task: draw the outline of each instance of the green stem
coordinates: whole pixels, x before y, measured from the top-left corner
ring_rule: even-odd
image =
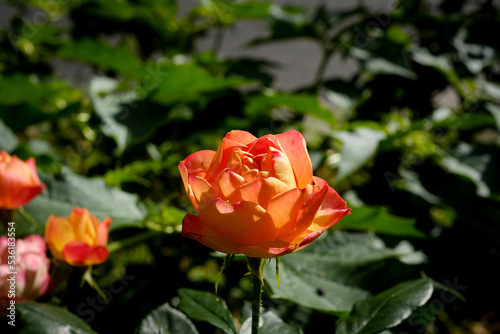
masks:
[[[262,282],[260,278],[255,275],[254,276],[253,298],[252,309],[252,329],[251,334],[258,334],[259,332],[260,313],[260,309],[262,297]]]
[[[23,207],[19,207],[18,210],[18,211],[31,225],[37,229],[39,233],[43,233],[44,231],[43,227],[27,212],[25,211]]]
[[[92,266],[88,266],[86,269],[85,273],[83,274],[80,286],[81,289],[86,281],[93,289],[97,291],[98,294],[102,297],[104,301],[107,301],[107,297],[100,288],[96,281],[95,280],[92,275]]]
[[[107,248],[110,253],[111,253],[119,249],[149,238],[156,234],[158,232],[153,230],[152,230],[148,230],[144,232],[122,240],[112,242],[108,244]]]

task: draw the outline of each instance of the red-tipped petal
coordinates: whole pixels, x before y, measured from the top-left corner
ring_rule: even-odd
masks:
[[[70,264],[74,266],[79,266],[99,264],[103,263],[107,258],[109,254],[108,250],[104,247],[100,246],[92,248],[87,244],[81,241],[72,241],[65,246],[63,251],[63,255],[66,261]]]
[[[75,240],[67,244],[64,248],[62,253],[65,260],[67,262],[71,265],[76,266],[81,266],[85,265],[85,262],[90,253],[91,253],[92,249],[89,245],[82,241]]]

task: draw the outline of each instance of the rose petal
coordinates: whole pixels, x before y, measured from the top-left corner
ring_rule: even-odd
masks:
[[[30,178],[33,184],[40,184],[40,180],[37,174],[35,163],[35,159],[32,157],[31,157],[25,161],[30,171]]]
[[[278,238],[282,240],[288,241],[288,239],[293,240],[293,238],[287,236],[295,231],[297,223],[297,216],[307,198],[311,190],[311,187],[302,189],[294,188],[277,195],[270,200],[267,210],[272,217]]]
[[[242,246],[222,236],[206,224],[197,216],[189,214],[186,214],[182,222],[182,235],[195,240],[214,250],[228,254],[235,254],[239,253],[241,247]]]
[[[16,164],[17,165],[10,164],[6,170],[2,170],[0,176],[0,207],[9,209],[13,209],[24,205],[30,201],[45,188],[45,184],[36,184],[31,182],[31,177],[29,173],[29,169],[24,165]],[[25,170],[27,174],[21,174],[20,170]],[[21,168],[18,170],[12,170],[12,168]],[[24,164],[21,160],[20,163]]]
[[[78,266],[84,264],[86,259],[93,249],[86,243],[77,239],[66,244],[62,252],[65,261],[69,263],[70,265],[74,265]]]
[[[203,150],[190,155],[184,160],[179,163],[178,167],[187,193],[189,193],[188,190],[188,177],[190,172],[195,170],[200,169],[206,170],[210,165],[212,160],[215,155],[215,151],[209,150]]]
[[[293,170],[291,166],[290,162],[285,154],[276,149],[270,147],[269,149],[268,156],[262,160],[261,167],[263,171],[269,171],[270,175],[278,179],[286,184],[290,187],[293,188],[297,187]]]
[[[107,217],[99,224],[97,231],[97,236],[95,241],[95,245],[97,246],[101,246],[106,247],[108,241],[109,231],[110,226],[112,222],[111,218]]]
[[[195,170],[200,168],[206,170],[208,169],[216,153],[215,151],[211,150],[202,150],[189,155],[186,159],[181,162],[186,168],[189,171]]]
[[[251,147],[246,151],[250,153],[255,157],[261,154],[268,154],[269,148],[274,148],[278,150],[279,146],[276,139],[274,135],[267,135],[257,139],[255,142],[249,144],[248,146]]]
[[[257,169],[252,169],[243,173],[242,176],[245,180],[246,183],[249,183],[254,181],[258,179],[259,175],[259,170]]]
[[[210,199],[198,207],[198,217],[211,228],[222,236],[236,243],[243,244],[251,244],[260,242],[271,241],[275,239],[275,234],[273,222],[268,213],[258,204],[243,201],[232,204],[220,199]]]
[[[279,240],[273,242],[250,246],[240,249],[240,253],[250,257],[261,258],[273,258],[282,256],[290,253],[295,251],[296,247],[292,246],[288,243],[283,243],[282,247],[280,247]]]
[[[29,202],[35,197],[41,193],[46,187],[46,185],[45,184],[41,184],[37,186],[29,186],[21,188],[14,196],[12,199],[11,203],[10,208],[16,208],[22,206],[23,206]]]
[[[88,255],[85,261],[85,265],[96,265],[105,262],[109,255],[109,252],[106,247],[102,246],[96,246],[98,247],[93,247],[91,251]]]
[[[228,138],[224,138],[219,146],[211,163],[207,171],[206,178],[209,183],[213,183],[213,181],[218,174],[224,169],[225,169],[231,156],[232,151],[238,148],[245,149],[245,145],[234,141]]]
[[[62,252],[65,245],[75,239],[75,235],[72,227],[69,221],[62,217],[56,217],[52,214],[48,219],[46,224],[45,233],[45,238],[52,254],[57,258],[62,259]]]
[[[346,215],[350,215],[350,209],[348,209],[346,203],[333,188],[326,186],[320,191],[326,193],[316,211],[317,202],[307,207],[308,202],[304,203],[304,208],[299,213],[297,227],[297,235],[294,241],[303,244],[308,241],[311,242],[329,228],[339,221]],[[311,202],[316,200],[311,197]]]
[[[99,223],[95,217],[91,216],[86,208],[74,208],[71,212],[68,220],[72,226],[75,236],[75,240],[80,240],[93,247],[97,235],[97,231]]]
[[[225,199],[229,198],[233,194],[235,190],[241,186],[246,180],[241,176],[232,171],[231,169],[227,168],[220,173],[214,182],[214,186],[217,186],[218,190],[218,194]],[[216,196],[212,197],[213,198]]]
[[[242,161],[240,157],[240,155],[244,155],[244,153],[241,149],[237,148],[231,153],[226,166],[228,168],[239,174],[241,174],[243,169]]]
[[[81,241],[72,241],[65,246],[63,251],[63,255],[66,261],[70,264],[74,266],[80,266],[87,265],[100,264],[104,262],[107,258],[109,254],[108,250],[104,247],[96,247],[92,248],[87,244]]]
[[[309,184],[312,184],[312,177],[313,177],[311,161],[307,149],[305,140],[300,132],[291,129],[290,131],[275,135],[283,151],[287,156],[290,162],[295,175],[298,188],[302,188]]]
[[[258,179],[250,183],[245,184],[240,187],[228,198],[229,202],[233,203],[241,201],[247,201],[252,202],[259,205],[266,210],[269,202],[274,196],[290,189],[286,184],[277,179],[273,177]]]
[[[188,180],[189,188],[189,194],[191,194],[190,198],[195,210],[197,210],[200,204],[206,200],[212,198],[218,197],[217,191],[204,179],[200,177],[196,176],[189,176]]]
[[[244,145],[247,145],[252,142],[256,140],[257,138],[248,132],[246,131],[238,130],[235,130],[228,132],[225,137],[231,140]]]

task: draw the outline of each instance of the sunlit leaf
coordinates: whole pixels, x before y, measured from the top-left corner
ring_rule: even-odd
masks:
[[[266,113],[273,109],[282,107],[287,108],[299,114],[310,115],[326,121],[330,124],[335,124],[335,116],[331,111],[321,104],[316,96],[303,94],[297,94],[277,93],[270,95],[258,95],[250,98],[245,108],[245,112],[248,116],[253,117]]]
[[[181,312],[173,308],[167,303],[166,303],[154,310],[142,320],[137,331],[138,334],[178,333],[193,334],[199,334],[196,328],[187,316]]]
[[[338,173],[335,179],[338,181],[350,175],[356,171],[372,158],[377,150],[379,142],[386,137],[384,132],[378,130],[367,128],[358,128],[353,132],[343,132],[339,131],[334,133],[333,136],[342,142],[341,160],[338,163]]]
[[[179,309],[188,315],[192,319],[200,321],[206,321],[219,328],[226,333],[232,333],[236,334],[237,332],[232,316],[226,305],[225,301],[216,295],[208,292],[183,288],[179,290],[180,302]]]
[[[404,268],[402,262],[417,264],[422,262],[422,256],[407,244],[402,244],[393,249],[387,248],[381,240],[371,234],[349,233],[336,231],[320,238],[307,247],[300,251],[283,257],[280,262],[280,288],[276,282],[274,265],[265,264],[264,269],[265,284],[271,288],[273,298],[286,299],[301,305],[324,312],[340,315],[344,315],[348,313],[356,301],[370,297],[370,292],[366,289],[374,287],[374,277],[377,277],[377,284],[384,285],[398,277],[395,272],[380,279],[384,274],[389,272],[393,266],[399,266],[399,274],[409,270]]]
[[[102,220],[105,216],[112,218],[111,230],[126,226],[139,226],[146,214],[143,206],[138,203],[136,195],[125,192],[117,188],[107,186],[102,178],[88,178],[77,175],[67,169],[64,169],[55,175],[38,172],[41,182],[46,184],[46,189],[25,207],[26,210],[42,228],[51,214],[58,216],[67,217],[74,207],[87,208],[91,214]],[[24,220],[20,219],[19,232],[21,234],[39,233],[44,231],[36,231],[29,223]],[[21,226],[23,225],[26,230],[21,230]]]
[[[304,332],[300,329],[286,323],[281,319],[280,319],[278,315],[271,311],[269,311],[260,315],[259,332],[261,334],[274,334],[278,333],[283,334],[301,334]],[[239,334],[252,334],[252,319],[250,316],[242,325]]]
[[[45,303],[39,303],[32,302],[28,303],[24,303],[16,304],[16,315],[20,318],[16,319],[16,325],[22,328],[19,333],[62,334],[95,334],[96,332],[86,323],[80,318],[63,307],[56,306]]]
[[[432,295],[433,285],[431,279],[419,279],[417,280],[402,283],[373,297],[357,302],[348,318],[340,320],[335,332],[337,334],[359,334],[378,333],[385,329],[393,327],[397,325],[409,317],[416,308],[425,304]]]
[[[4,122],[0,119],[0,134],[1,132],[0,141],[0,149],[5,151],[10,152],[16,148],[18,146],[19,142],[16,136],[9,127],[6,126]]]

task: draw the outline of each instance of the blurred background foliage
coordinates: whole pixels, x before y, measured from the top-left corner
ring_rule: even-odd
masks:
[[[293,333],[425,333],[491,333],[500,331],[499,295],[500,217],[499,135],[500,121],[500,41],[494,33],[500,30],[500,7],[491,1],[444,0],[434,7],[422,0],[400,1],[384,13],[371,10],[360,3],[350,10],[334,10],[320,4],[313,12],[299,6],[281,6],[269,1],[201,0],[181,16],[176,1],[144,0],[29,0],[4,2],[14,13],[0,33],[0,148],[25,159],[34,155],[46,191],[24,208],[36,222],[18,216],[17,236],[43,232],[43,226],[50,213],[66,217],[73,206],[84,206],[100,218],[111,215],[110,260],[93,270],[101,287],[122,283],[125,288],[92,310],[85,300],[97,293],[89,288],[74,289],[69,297],[54,296],[19,312],[26,328],[45,328],[52,333],[65,323],[66,311],[47,304],[60,305],[89,323],[90,327],[69,321],[82,332],[159,332],[152,318],[171,319],[161,328],[186,333],[235,332],[235,328],[206,319],[188,303],[207,306],[210,302],[195,294],[201,290],[212,292],[224,257],[180,235],[181,221],[186,211],[193,212],[182,187],[176,164],[186,156],[201,149],[215,149],[226,132],[235,129],[247,130],[257,136],[297,129],[305,135],[316,175],[326,179],[349,203],[353,213],[335,226],[334,231],[304,250],[281,259],[280,288],[274,280],[274,260],[266,269],[265,326]],[[293,39],[309,39],[321,49],[322,58],[310,84],[288,91],[275,88],[274,64],[262,59],[223,56],[219,53],[226,31],[242,20],[259,20],[268,25],[268,36],[250,41],[248,48]],[[238,327],[247,318],[251,287],[244,261],[236,257],[220,279],[218,296],[225,300]],[[341,57],[357,67],[354,75],[346,79],[325,77],[325,70],[332,57]],[[213,46],[204,51],[196,50],[196,41],[210,33],[215,36]],[[32,315],[53,313],[64,320],[59,322]]]

